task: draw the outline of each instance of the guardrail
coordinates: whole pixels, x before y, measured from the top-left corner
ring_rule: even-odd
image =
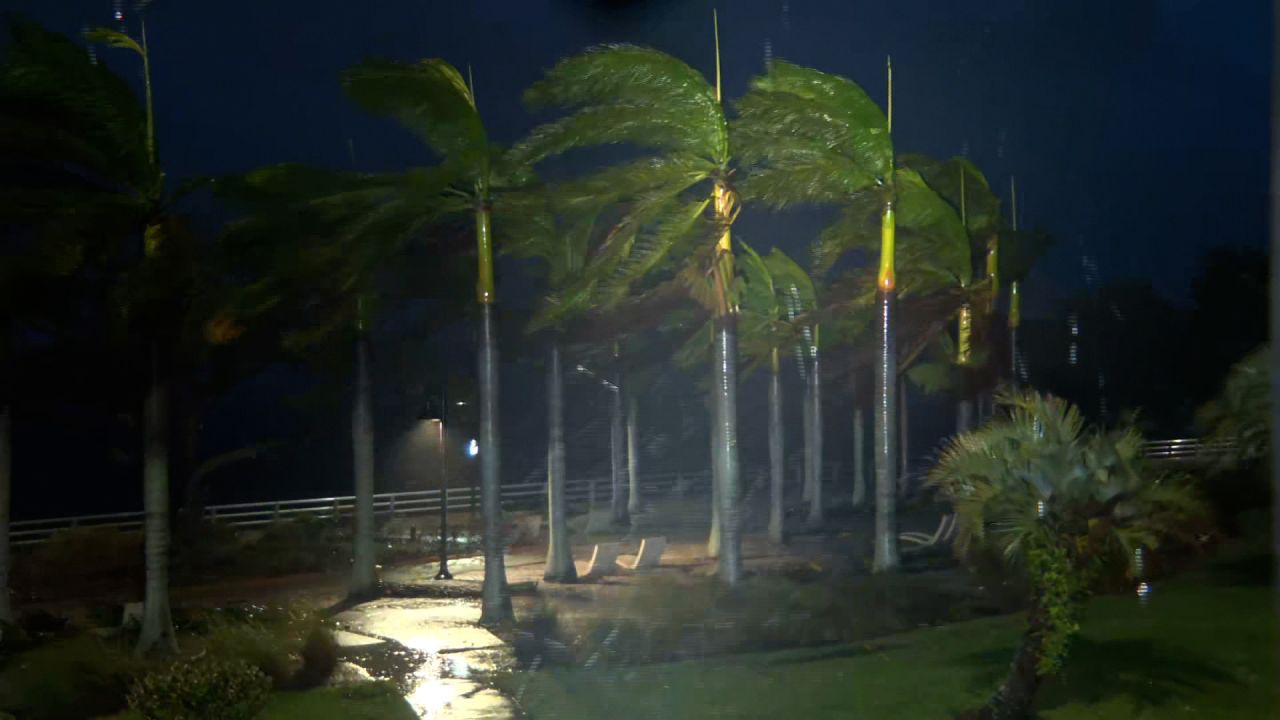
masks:
[[[337,520],[354,514],[354,495],[290,500],[212,505],[206,508],[204,517],[239,527],[251,527],[293,517],[305,516]],[[10,524],[10,538],[13,545],[28,545],[46,541],[56,532],[73,528],[109,527],[125,530],[140,529],[145,521],[143,512],[115,513],[16,521]],[[1234,450],[1234,444],[1229,442],[1206,442],[1194,437],[1145,441],[1144,454],[1150,458],[1174,461],[1189,461],[1219,457]],[[440,510],[440,490],[434,489],[374,494],[375,516],[433,514]],[[505,510],[541,507],[545,500],[545,481],[503,485],[500,499]],[[608,499],[610,492],[610,477],[589,478],[566,482],[566,500],[575,511],[585,508],[594,484],[598,499]],[[647,493],[669,489],[678,482],[700,484],[708,481],[709,471],[683,473],[673,472],[641,475],[642,492]],[[472,499],[472,488],[449,489],[448,502],[449,510],[465,510],[479,505],[479,498]]]

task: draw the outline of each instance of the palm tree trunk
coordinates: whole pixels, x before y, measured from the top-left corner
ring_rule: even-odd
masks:
[[[802,502],[811,502],[812,498],[813,478],[813,417],[813,397],[810,378],[806,377],[802,400],[802,422],[803,438],[802,459],[803,465]]]
[[[974,407],[972,399],[968,398],[962,398],[957,405],[956,433],[960,434],[968,432],[973,429],[973,421]]]
[[[371,373],[369,365],[369,339],[363,318],[363,303],[358,301],[358,312],[361,316],[357,321],[355,376],[355,393],[353,399],[351,423],[355,504],[353,562],[350,596],[354,598],[369,598],[376,594],[374,488],[375,483],[374,454],[374,434],[371,405]]]
[[[810,504],[807,525],[810,529],[816,529],[822,526],[824,519],[822,484],[823,476],[823,427],[819,354],[814,349],[809,386],[809,393],[811,397],[810,407],[812,414],[811,427],[812,431],[811,450],[812,454],[811,465],[811,479]]]
[[[546,563],[543,579],[550,582],[571,583],[578,579],[568,539],[565,490],[565,452],[563,430],[563,386],[559,344],[552,343],[548,367],[548,451],[547,468],[548,526],[549,537]]]
[[[893,323],[894,297],[892,289],[879,292],[880,318],[880,345],[875,369],[876,403],[874,428],[875,442],[876,515],[873,566],[873,572],[892,572],[900,566],[898,547],[896,512],[896,395],[897,362]]]
[[[641,509],[641,497],[638,467],[638,404],[635,395],[628,393],[626,400],[626,439],[627,461],[628,495],[626,510],[630,520],[634,525]]]
[[[158,365],[158,352],[153,345],[151,376],[143,410],[143,430],[145,562],[146,576],[143,614],[137,650],[140,655],[159,650],[176,651],[177,647],[171,616],[168,579],[170,539],[169,516],[169,476],[166,425],[165,396]]]
[[[481,507],[484,523],[484,545],[485,568],[482,591],[481,624],[494,625],[513,619],[513,612],[505,571],[501,515],[498,412],[498,356],[492,304],[485,302],[482,306],[480,351],[478,365],[480,405],[480,437]]]
[[[898,431],[899,453],[899,472],[898,491],[900,496],[906,497],[909,491],[909,404],[906,380],[900,375],[897,386],[899,412],[898,416],[899,424]]]
[[[1038,671],[1038,667],[1042,653],[1042,639],[1046,631],[1045,613],[1037,599],[1029,613],[1029,624],[1004,680],[986,707],[977,713],[978,720],[1024,720],[1031,717],[1035,699],[1042,678]]]
[[[1008,323],[1010,343],[1010,381],[1012,389],[1017,390],[1020,381],[1019,364],[1018,331],[1020,324],[1020,291],[1019,282],[1015,281],[1010,284],[1010,293],[1008,317]],[[1016,219],[1016,206],[1014,210]],[[1016,220],[1014,226],[1016,231]]]
[[[768,533],[770,540],[778,544],[783,543],[785,538],[783,498],[784,494],[784,442],[782,428],[782,393],[779,351],[774,347],[771,359],[772,363],[768,398],[769,406],[768,433],[770,468],[770,506]]]
[[[709,558],[718,558],[720,553],[721,534],[720,529],[721,520],[720,513],[720,489],[722,485],[719,438],[717,430],[720,424],[718,417],[718,404],[713,396],[710,405],[710,429],[709,433],[710,443],[711,471],[711,520],[706,553]],[[716,393],[713,387],[712,394]]]
[[[853,452],[854,474],[854,487],[852,501],[852,507],[857,508],[861,507],[865,500],[866,485],[865,470],[865,424],[862,407],[855,405],[853,412]]]
[[[739,493],[736,403],[736,318],[732,315],[724,315],[716,319],[716,332],[714,377],[715,385],[713,389],[717,423],[715,430],[720,486],[718,496],[720,521],[719,526],[720,539],[719,572],[721,580],[731,587],[738,586],[742,575],[738,499]]]
[[[622,391],[620,373],[616,373],[614,386],[611,399],[610,429],[611,486],[610,509],[610,521],[612,525],[619,526],[625,523],[625,503],[623,497],[623,475],[625,471],[624,447],[625,439]]]

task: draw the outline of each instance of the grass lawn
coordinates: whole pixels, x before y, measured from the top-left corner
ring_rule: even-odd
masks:
[[[327,688],[296,692],[281,692],[273,694],[267,706],[259,716],[260,720],[418,720],[418,716],[404,699],[396,693],[394,688],[380,685],[350,688]],[[140,716],[130,711],[103,720],[137,720]]]
[[[951,717],[957,711],[983,703],[1011,661],[1021,630],[1019,618],[993,618],[910,632],[877,641],[804,650],[736,655],[698,661],[605,670],[562,670],[514,674],[503,681],[533,720],[697,718],[850,718],[920,720]],[[1040,697],[1043,720],[1123,720],[1159,718],[1266,719],[1280,717],[1280,690],[1276,685],[1276,625],[1264,559],[1202,571],[1162,584],[1145,607],[1130,596],[1097,598],[1091,604],[1063,675],[1047,684]]]

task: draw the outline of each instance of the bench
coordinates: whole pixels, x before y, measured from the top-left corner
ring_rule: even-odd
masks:
[[[617,560],[621,547],[620,543],[601,543],[595,545],[590,562],[585,574],[586,577],[599,577],[617,573]]]
[[[650,537],[642,539],[639,550],[634,560],[627,569],[633,571],[649,570],[659,566],[661,557],[667,545],[666,537]]]

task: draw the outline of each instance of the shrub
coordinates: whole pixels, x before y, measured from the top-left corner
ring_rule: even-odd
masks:
[[[57,532],[46,542],[33,549],[29,555],[17,555],[15,583],[40,596],[82,595],[97,589],[115,588],[141,581],[143,573],[142,535],[137,532],[126,532],[113,528],[74,528]]]
[[[125,708],[128,688],[142,668],[141,662],[124,645],[105,641],[95,637],[83,636],[75,638],[55,641],[26,653],[11,661],[0,676],[0,709],[30,720],[82,720],[87,717],[110,714]]]
[[[338,648],[332,634],[321,618],[313,613],[278,609],[259,613],[254,617],[238,619],[216,618],[209,620],[205,640],[206,652],[211,656],[226,660],[242,660],[255,667],[268,677],[276,689],[299,689],[320,686],[337,665]]]
[[[268,678],[249,663],[204,656],[192,660],[177,662],[165,669],[148,675],[135,684],[128,697],[129,706],[145,720],[248,720],[256,716],[266,703],[271,684]]]

